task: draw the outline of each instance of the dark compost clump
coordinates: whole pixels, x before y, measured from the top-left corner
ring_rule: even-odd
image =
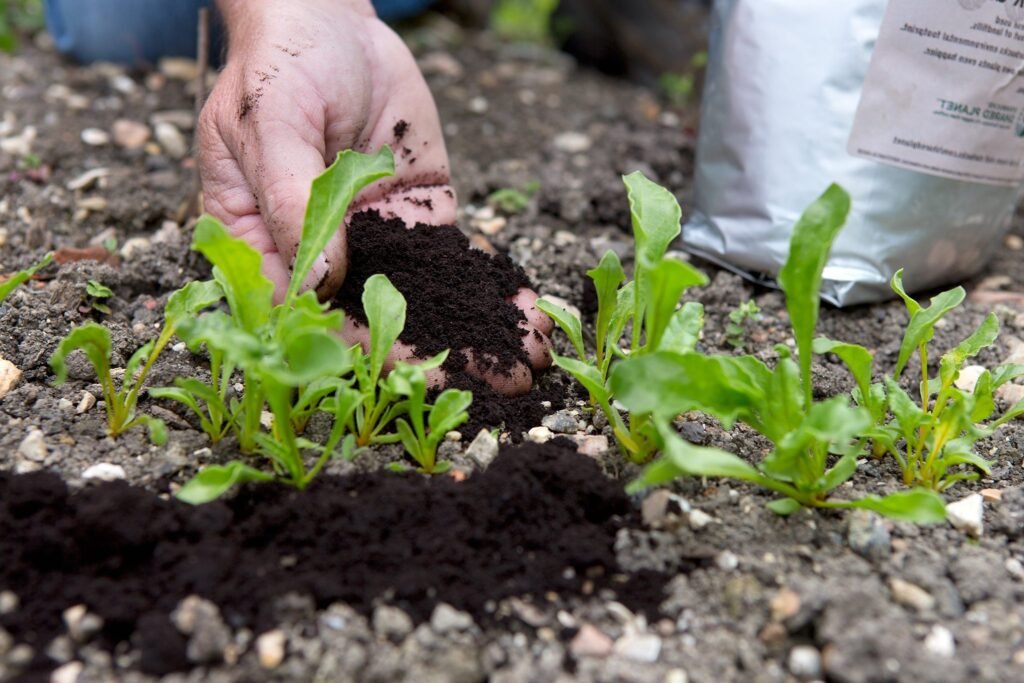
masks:
[[[481,368],[507,374],[516,363],[530,364],[521,343],[524,332],[518,325],[526,319],[521,310],[507,300],[521,288],[532,287],[523,270],[504,255],[493,256],[470,247],[468,238],[456,227],[419,224],[409,230],[401,219],[385,219],[375,209],[353,215],[348,231],[349,266],[345,282],[334,303],[361,323],[366,322],[361,300],[365,281],[375,274],[384,273],[407,300],[406,327],[400,339],[414,347],[417,357],[428,358],[447,349],[451,352],[443,367],[451,374],[461,373],[467,362],[465,349],[475,349]]]
[[[245,487],[232,499],[194,507],[121,482],[103,483],[72,494],[57,474],[39,473],[18,476],[0,472],[0,589],[17,593],[20,608],[0,616],[0,626],[42,654],[51,639],[63,632],[61,611],[81,603],[104,620],[101,638],[109,648],[128,640],[141,650],[140,667],[154,674],[186,667],[184,639],[173,629],[168,616],[184,597],[195,594],[217,603],[228,625],[260,631],[275,626],[274,599],[291,592],[311,596],[320,608],[339,600],[368,615],[380,600],[397,604],[419,621],[428,619],[435,604],[443,601],[468,612],[485,627],[499,618],[486,607],[505,597],[583,594],[585,581],[610,589],[629,607],[655,615],[665,578],[649,574],[626,576],[618,567],[613,546],[618,529],[640,523],[620,484],[605,478],[594,461],[552,444],[531,444],[503,451],[488,470],[460,483],[451,478],[377,472],[319,479],[305,492],[274,485]],[[34,670],[41,673],[55,665],[38,653]]]

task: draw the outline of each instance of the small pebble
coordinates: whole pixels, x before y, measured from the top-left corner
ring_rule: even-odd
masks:
[[[804,645],[794,646],[790,652],[788,659],[788,668],[793,675],[802,680],[813,680],[820,679],[822,674],[822,664],[821,655],[817,649],[812,646]]]
[[[983,525],[984,501],[981,495],[974,493],[958,501],[946,505],[947,518],[955,528],[974,537],[982,537],[984,529]]]
[[[645,525],[655,528],[665,525],[669,521],[678,520],[680,516],[691,511],[691,506],[686,500],[672,493],[666,489],[657,489],[646,496],[641,505],[642,519]]]
[[[932,595],[922,588],[914,584],[899,578],[893,577],[889,582],[889,586],[895,601],[903,605],[913,608],[919,612],[927,612],[934,609],[936,601]]]
[[[733,553],[727,550],[718,554],[715,559],[715,562],[718,567],[724,571],[733,571],[738,567],[739,561],[737,556]]]
[[[141,149],[150,138],[152,133],[150,129],[146,124],[128,119],[116,119],[112,126],[112,133],[114,142],[120,147],[128,149]]]
[[[283,662],[285,654],[285,635],[283,631],[279,629],[275,629],[262,634],[256,639],[255,645],[260,666],[265,669],[275,669]]]
[[[399,608],[387,605],[381,605],[374,609],[372,620],[374,631],[380,636],[396,642],[400,641],[413,631],[414,625],[408,614]]]
[[[10,614],[17,610],[19,605],[19,599],[16,593],[9,590],[0,591],[0,615],[5,615]]]
[[[74,404],[69,399],[61,397],[58,401],[58,406],[59,410],[64,411],[70,411],[74,408]]]
[[[478,96],[471,99],[468,104],[469,111],[476,114],[481,114],[486,113],[489,107],[488,102],[483,96]]]
[[[0,356],[0,399],[16,387],[22,377],[22,371],[11,362]]]
[[[662,683],[689,683],[688,675],[686,671],[681,669],[672,669],[666,673]]]
[[[95,395],[87,391],[83,391],[82,396],[78,405],[76,408],[76,413],[82,414],[88,411],[96,404],[97,400]]]
[[[980,377],[986,370],[983,366],[977,365],[970,365],[962,368],[957,378],[954,382],[955,386],[963,391],[970,393],[973,392]]]
[[[549,428],[543,426],[539,426],[530,429],[527,434],[527,438],[531,441],[537,443],[544,443],[551,440],[554,436],[552,432]]]
[[[452,631],[462,631],[467,630],[472,627],[474,623],[472,617],[467,613],[460,611],[445,603],[439,603],[435,608],[431,616],[430,623],[432,629],[439,634],[443,634]]]
[[[86,128],[81,133],[81,138],[84,143],[91,146],[104,146],[110,143],[110,135],[106,132],[97,128]]]
[[[199,72],[199,68],[196,61],[192,59],[180,57],[164,57],[159,60],[158,66],[160,73],[168,78],[186,81],[192,81],[198,78]]]
[[[688,515],[688,522],[691,529],[696,530],[700,530],[708,526],[714,519],[712,516],[698,509],[692,509]]]
[[[891,536],[882,518],[872,511],[859,509],[851,512],[848,518],[847,541],[851,549],[859,555],[871,560],[883,560],[891,554]]]
[[[578,420],[567,411],[562,410],[550,415],[546,415],[542,420],[542,426],[548,428],[551,432],[563,434],[573,434],[577,432],[578,428]]]
[[[456,430],[450,430],[445,435],[445,440],[454,443],[458,443],[462,441],[463,437],[462,433]]]
[[[594,458],[600,458],[609,452],[610,448],[608,437],[603,435],[588,435],[584,436],[576,436],[575,440],[577,444],[577,452],[583,455]]]
[[[50,676],[50,683],[77,683],[84,667],[83,663],[76,661],[70,661],[53,670]]]
[[[488,429],[482,429],[470,444],[465,453],[466,457],[476,465],[480,470],[484,470],[491,464],[497,455],[499,450],[499,445],[497,440]]]
[[[607,657],[612,651],[614,643],[611,638],[590,624],[583,624],[570,643],[569,648],[573,656],[577,658],[584,657]]]
[[[801,605],[801,599],[798,593],[788,588],[779,591],[770,601],[770,607],[773,620],[778,621],[783,621],[794,616],[799,612]]]
[[[19,445],[18,452],[27,459],[34,462],[41,462],[45,461],[47,454],[47,448],[44,435],[42,431],[38,429],[31,429]]]
[[[1017,235],[1010,234],[1005,237],[1005,246],[1012,251],[1019,251],[1024,249],[1024,239]]]
[[[173,124],[162,122],[156,125],[154,130],[155,138],[170,158],[181,160],[189,154],[189,146],[187,141],[183,134]]]
[[[100,180],[106,178],[110,173],[110,169],[106,168],[97,168],[85,172],[77,176],[66,184],[67,189],[72,191],[85,190],[89,189]]]
[[[110,463],[102,462],[88,467],[81,475],[83,479],[88,480],[113,481],[126,479],[126,473],[122,466]]]
[[[592,145],[591,139],[585,134],[573,131],[559,133],[553,140],[553,146],[560,151],[568,153],[581,153],[589,150]]]
[[[159,111],[152,114],[149,119],[150,123],[154,126],[163,123],[168,123],[183,131],[189,131],[194,129],[195,123],[194,114],[192,110],[188,109],[182,109],[178,110],[171,110]]]
[[[1002,490],[998,489],[988,488],[986,489],[982,489],[979,493],[985,502],[995,503],[1001,501],[1002,497]]]
[[[614,654],[623,658],[639,662],[652,663],[657,661],[661,651],[662,643],[660,638],[655,634],[636,633],[634,634],[627,634],[617,640],[613,647]]]
[[[952,658],[955,654],[956,647],[953,633],[947,628],[936,623],[930,630],[924,641],[924,646],[927,651],[936,656],[944,658]]]
[[[67,608],[62,615],[63,620],[69,635],[73,641],[80,643],[86,642],[101,631],[103,626],[102,618],[95,614],[88,612],[84,603]]]

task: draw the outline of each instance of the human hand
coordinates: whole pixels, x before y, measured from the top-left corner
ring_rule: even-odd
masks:
[[[449,182],[448,160],[436,107],[413,57],[400,38],[376,17],[369,0],[298,0],[286,4],[272,0],[221,0],[219,6],[229,32],[229,59],[201,115],[198,129],[199,157],[206,209],[262,254],[264,274],[274,283],[279,301],[286,289],[299,241],[311,184],[342,149],[369,151],[389,143],[395,151],[396,175],[371,185],[358,196],[349,213],[376,207],[384,216],[397,216],[407,223],[450,224],[456,220],[456,199]],[[347,267],[345,226],[340,226],[304,284],[326,299],[342,285]],[[523,342],[534,370],[550,364],[547,340],[553,323],[533,306],[536,294],[522,289],[513,300],[524,310],[527,330],[537,329],[542,335],[525,334]],[[530,368],[516,367],[508,377],[480,373],[471,361],[469,369],[505,393],[524,393],[531,385]],[[349,322],[343,335],[352,342],[365,342],[365,333]],[[393,357],[410,359],[413,349],[399,345]]]

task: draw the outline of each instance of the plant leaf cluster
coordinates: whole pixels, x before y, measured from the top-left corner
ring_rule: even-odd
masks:
[[[616,393],[609,381],[609,371],[614,358],[641,357],[661,351],[691,352],[695,349],[703,323],[703,307],[694,301],[678,306],[683,293],[692,286],[707,284],[707,277],[686,262],[665,256],[667,248],[680,231],[681,209],[673,194],[636,172],[624,177],[629,199],[636,251],[633,280],[628,280],[619,258],[613,251],[606,252],[596,267],[586,272],[594,284],[598,299],[593,356],[587,354],[581,321],[576,315],[546,300],[538,300],[538,307],[550,316],[568,337],[576,353],[576,359],[552,353],[554,364],[569,373],[587,389],[592,405],[602,410],[612,426],[621,449],[633,462],[646,462],[658,447],[659,439],[647,416],[640,412],[631,413],[625,419],[614,404]],[[623,336],[631,325],[628,342],[623,347]]]
[[[26,269],[17,272],[2,282],[0,282],[0,303],[2,303],[13,290],[33,277],[38,271],[51,263],[53,259],[53,252],[46,254],[40,261]]]

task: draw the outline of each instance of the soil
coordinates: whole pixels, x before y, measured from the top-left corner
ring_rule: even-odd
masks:
[[[639,614],[600,589],[588,596],[561,591],[558,575],[543,573],[559,600],[486,597],[506,619],[490,621],[436,607],[420,624],[386,592],[367,610],[370,591],[326,606],[313,600],[315,586],[277,598],[270,631],[259,632],[206,616],[203,629],[168,628],[165,616],[139,618],[135,633],[110,649],[97,642],[71,647],[63,633],[43,647],[66,680],[161,680],[139,671],[143,635],[171,657],[183,643],[215,645],[188,653],[188,671],[163,677],[164,683],[250,681],[667,682],[824,680],[832,682],[1009,681],[1024,679],[1024,431],[1016,421],[980,445],[994,465],[991,475],[953,487],[949,502],[986,489],[984,534],[975,540],[947,524],[924,527],[871,520],[872,552],[851,548],[863,519],[848,513],[802,511],[784,520],[765,510],[766,492],[730,481],[682,480],[667,487],[674,497],[660,524],[619,528],[614,539],[615,562],[626,575],[653,570],[668,575],[658,616]],[[50,247],[97,247],[116,239],[121,265],[86,260],[55,266],[0,304],[0,355],[23,373],[17,385],[0,399],[0,470],[22,474],[45,469],[99,504],[86,469],[100,463],[120,467],[131,488],[165,497],[202,466],[238,457],[230,440],[213,446],[178,407],[143,398],[139,410],[165,418],[170,432],[166,447],[151,446],[140,429],[111,440],[104,435],[103,405],[81,401],[101,392],[84,360],[71,358],[69,382],[54,388],[46,360],[70,327],[92,317],[112,327],[115,368],[156,334],[167,294],[191,279],[209,276],[202,260],[189,252],[185,215],[193,168],[157,147],[131,149],[82,142],[83,129],[109,131],[118,117],[145,123],[191,108],[187,84],[165,73],[131,74],[105,64],[81,68],[59,60],[50,46],[26,44],[23,53],[0,57],[0,138],[28,137],[38,167],[22,154],[0,152],[0,271],[9,272],[38,260]],[[632,262],[628,209],[620,175],[638,169],[674,192],[688,211],[697,116],[694,108],[669,106],[652,90],[595,74],[544,48],[502,44],[486,33],[465,31],[444,20],[431,20],[406,32],[439,105],[461,207],[459,229],[509,255],[543,295],[559,296],[586,310],[583,273],[609,248]],[[936,346],[948,349],[993,310],[1004,328],[998,344],[977,358],[986,367],[1015,357],[1024,341],[1024,217],[1017,216],[1012,233],[984,273],[966,284],[969,300],[937,329]],[[781,296],[703,263],[712,284],[691,294],[705,304],[707,325],[701,344],[708,353],[737,353],[726,341],[727,314],[746,299],[756,300],[764,316],[748,330],[747,351],[774,363],[774,344],[793,343]],[[869,347],[880,370],[892,370],[906,313],[900,302],[823,312],[820,333]],[[607,426],[587,409],[582,391],[553,372],[540,378],[549,415],[569,419],[572,440],[609,437]],[[0,585],[0,679],[14,679],[39,653],[6,630],[35,592],[6,577]],[[747,429],[723,430],[712,421],[690,414],[679,423],[685,437],[759,461],[768,444]],[[525,188],[540,183],[527,208],[496,230],[484,199],[498,188]],[[208,372],[203,359],[172,346],[150,373],[155,386]],[[886,460],[863,462],[848,494],[899,490],[896,467]],[[402,529],[426,523],[431,511],[392,496],[376,511],[348,501],[353,514],[391,514]],[[351,462],[332,461],[326,474],[357,478],[401,457],[395,448],[380,448]],[[849,377],[832,358],[814,362],[818,395],[849,389]],[[620,486],[638,473],[612,450],[593,454],[609,480]],[[96,278],[115,291],[109,316],[83,306],[87,280]],[[494,485],[495,505],[529,481],[525,465]],[[116,603],[122,584],[115,582],[87,609],[96,614]],[[462,468],[471,432],[462,441],[445,443],[446,456]],[[288,538],[264,532],[246,550],[253,553]],[[578,507],[571,481],[555,485],[567,509]],[[315,545],[331,541],[312,524],[295,532]],[[540,508],[521,522],[544,528],[554,511]],[[267,488],[210,509],[230,511],[247,496],[288,496]],[[178,509],[172,502],[136,493],[152,509]],[[430,537],[395,530],[408,546]],[[302,522],[284,507],[279,525]],[[633,514],[650,496],[630,498]],[[468,514],[458,528],[476,534]],[[569,351],[565,338],[554,335],[557,350]]]
[[[375,209],[353,215],[348,232],[348,273],[334,303],[365,326],[367,322],[361,299],[365,283],[373,274],[384,273],[407,301],[406,325],[399,339],[414,347],[417,358],[428,358],[451,348],[442,368],[451,373],[460,373],[468,362],[466,350],[474,349],[479,357],[478,364],[482,371],[508,375],[516,363],[530,364],[522,343],[524,331],[518,324],[527,320],[522,311],[508,300],[521,289],[533,287],[523,272],[505,255],[492,255],[470,248],[468,239],[456,226],[434,226],[419,224],[409,229],[400,218],[384,219]],[[451,292],[461,289],[465,294],[454,298]]]
[[[65,631],[61,614],[70,605],[86,604],[103,622],[99,640],[110,649],[125,640],[136,641],[140,668],[146,673],[163,674],[188,667],[186,638],[165,642],[164,632],[174,632],[170,615],[187,596],[196,595],[215,603],[227,624],[261,633],[277,625],[276,604],[290,592],[310,596],[319,609],[340,601],[369,616],[382,599],[405,610],[417,622],[428,621],[439,601],[469,613],[478,624],[494,626],[508,617],[496,612],[498,601],[512,596],[564,606],[567,597],[603,590],[632,609],[656,618],[665,577],[649,571],[627,578],[617,565],[614,548],[618,530],[641,523],[623,491],[572,446],[527,444],[501,453],[488,470],[461,483],[447,477],[396,476],[387,472],[320,478],[305,493],[278,486],[250,487],[228,501],[194,507],[120,481],[101,484],[71,495],[59,476],[48,472],[0,477],[0,586],[19,586],[20,608],[0,618],[0,623],[15,639],[36,648],[32,670],[45,674],[54,666],[44,654],[46,645]]]

